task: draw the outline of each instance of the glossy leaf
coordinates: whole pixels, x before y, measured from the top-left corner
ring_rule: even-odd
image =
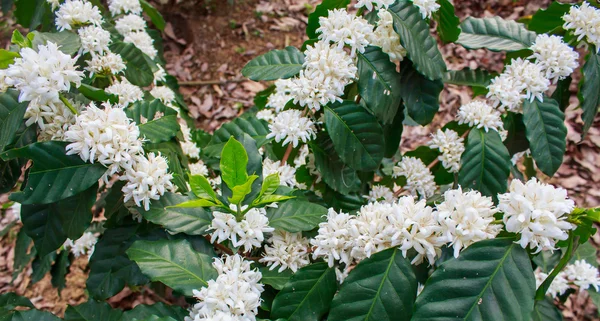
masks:
[[[307,35],[309,39],[317,39],[317,34],[316,30],[320,27],[319,21],[319,17],[328,17],[328,11],[331,10],[341,8],[346,8],[350,2],[350,0],[323,0],[308,17],[308,24],[306,30]]]
[[[229,188],[244,184],[248,179],[248,175],[246,169],[248,162],[248,156],[243,145],[232,137],[225,145],[222,151],[220,163],[221,175],[223,182],[225,182]]]
[[[592,125],[600,104],[600,55],[594,54],[589,54],[585,63],[582,69],[583,78],[580,84],[580,91],[579,98],[582,110],[583,110],[582,117],[584,124],[582,131],[582,139],[583,139]]]
[[[123,313],[121,310],[112,308],[107,302],[98,302],[91,300],[76,306],[68,306],[65,312],[64,321],[94,321],[98,320],[109,321],[120,321]]]
[[[562,163],[566,148],[566,140],[567,130],[564,121],[565,117],[563,113],[560,109],[557,102],[551,98],[545,97],[543,103],[536,99],[533,102],[525,101],[523,105],[523,121],[525,125],[527,138],[530,143],[531,154],[536,163],[537,167],[546,175],[551,176],[558,170]]]
[[[514,238],[496,238],[475,243],[462,252],[458,258],[453,258],[442,263],[429,278],[422,292],[417,298],[412,321],[431,320],[446,321],[455,320],[500,320],[529,321],[533,310],[535,290],[535,279],[527,251],[514,242]]]
[[[139,0],[140,3],[144,13],[146,13],[156,28],[162,31],[164,31],[166,24],[165,20],[157,9],[145,0]]]
[[[360,181],[356,171],[342,161],[334,148],[331,138],[325,133],[320,133],[311,148],[315,156],[315,164],[322,176],[325,183],[338,192],[345,194],[359,190]]]
[[[39,256],[44,256],[55,251],[63,245],[67,237],[60,218],[60,213],[55,211],[56,207],[52,205],[23,205],[21,209],[21,218],[24,230],[27,234],[33,240]]]
[[[49,312],[32,309],[31,310],[19,311],[13,311],[7,314],[0,317],[0,321],[61,321],[61,319]]]
[[[403,257],[401,251],[397,248],[392,248],[375,254],[359,263],[350,273],[343,283],[339,292],[334,298],[327,321],[355,321],[362,320],[383,321],[392,320],[397,321],[410,320],[417,291],[417,281],[409,261]]]
[[[40,45],[47,45],[48,42],[52,42],[59,46],[59,50],[66,54],[71,56],[75,54],[80,50],[81,44],[80,37],[74,32],[64,30],[66,31],[54,32],[42,32],[34,31],[31,33],[35,36],[32,41],[33,48],[36,49]]]
[[[438,23],[437,31],[441,39],[445,42],[455,42],[458,38],[462,30],[459,27],[460,22],[459,18],[455,15],[455,9],[452,3],[448,0],[437,0],[440,7],[438,11],[434,16],[435,19]]]
[[[121,55],[126,65],[126,69],[124,74],[128,81],[137,86],[144,87],[151,85],[154,79],[154,75],[151,67],[145,58],[145,54],[132,43],[116,42],[113,42],[110,47],[111,51]]]
[[[262,275],[261,283],[272,286],[276,290],[281,290],[286,284],[289,280],[293,274],[289,268],[281,272],[279,272],[277,267],[272,270],[265,266],[260,265],[259,269]]]
[[[457,42],[466,48],[473,49],[485,48],[492,51],[506,51],[511,52],[529,48],[534,43],[536,36],[534,32],[527,30],[523,24],[510,20],[506,20],[500,17],[497,16],[488,18],[477,18],[469,17],[462,22],[460,26],[462,30]]]
[[[8,90],[7,92],[0,94],[0,153],[4,150],[7,145],[11,144],[17,131],[21,125],[28,104],[27,102],[19,103],[18,100],[19,92],[15,90]]]
[[[146,211],[141,207],[136,208],[145,219],[155,224],[162,226],[172,233],[184,233],[190,235],[203,235],[212,221],[212,213],[201,208],[185,208],[171,207],[189,200],[192,198],[178,194],[167,192],[158,200],[152,200],[149,211]]]
[[[189,179],[189,183],[191,187],[192,192],[199,198],[207,198],[213,200],[217,198],[216,194],[213,190],[211,185],[207,178],[201,175],[191,175]]]
[[[159,302],[152,305],[144,305],[140,304],[131,310],[123,312],[123,316],[122,321],[127,321],[132,320],[135,318],[141,320],[156,315],[164,316],[168,316],[173,318],[177,320],[182,320],[189,315],[189,311],[185,310],[185,309],[178,306],[172,305],[167,305],[163,303]]]
[[[337,289],[337,283],[334,269],[327,266],[327,263],[322,262],[307,266],[297,271],[285,285],[283,289],[276,296],[272,307],[271,316],[273,319],[282,318],[291,321],[320,321],[324,315],[328,312],[332,299]]]
[[[113,94],[110,94],[99,88],[94,87],[86,84],[81,84],[81,86],[77,88],[79,92],[87,98],[91,100],[98,101],[107,101],[113,103],[113,104],[118,103],[119,100],[117,96]]]
[[[408,55],[415,65],[415,69],[429,79],[433,80],[442,78],[446,70],[446,66],[437,47],[437,43],[431,35],[429,31],[429,24],[423,20],[418,8],[412,4],[410,0],[398,0],[392,5],[388,9],[392,15],[394,22],[394,29],[400,36],[400,40],[403,47],[408,51]]]
[[[405,108],[403,102],[401,104],[392,122],[392,123],[383,126],[383,130],[385,139],[385,144],[384,157],[389,158],[393,157],[399,149],[400,144],[403,131],[403,122],[405,117],[404,108]]]
[[[304,62],[304,56],[296,47],[289,46],[281,50],[273,50],[255,58],[246,64],[242,70],[242,74],[252,80],[257,81],[263,80],[264,81],[269,80],[284,79],[292,77],[298,74],[302,69],[302,65]]]
[[[8,66],[14,63],[14,59],[21,56],[18,52],[9,51],[4,49],[0,49],[0,69],[4,69],[8,68]]]
[[[545,9],[539,9],[531,18],[531,20],[528,24],[528,29],[537,33],[548,33],[560,27],[564,24],[563,15],[569,12],[571,5],[552,1],[549,6]]]
[[[490,83],[490,81],[494,76],[484,69],[475,69],[465,68],[461,70],[450,70],[445,74],[444,79],[444,83],[473,87],[487,87]]]
[[[401,86],[400,94],[404,102],[407,113],[417,124],[425,125],[431,122],[433,118],[439,109],[439,96],[443,88],[443,82],[440,80],[429,80],[418,72],[408,60],[401,64]]]
[[[138,125],[140,131],[140,135],[153,144],[167,141],[176,136],[180,128],[177,118],[178,118],[177,113],[173,108],[168,107],[157,99],[150,102],[146,101],[138,101],[134,103],[129,107],[125,109],[127,116],[133,119]],[[157,114],[162,114],[161,118],[155,118]]]
[[[206,254],[195,252],[187,240],[163,240],[161,241],[137,241],[127,250],[127,254],[131,260],[135,261],[145,275],[146,275],[153,281],[157,281],[161,282],[177,291],[189,296],[193,296],[193,290],[202,288],[208,285],[207,281],[217,277],[217,273],[211,265],[212,261],[211,257]]]
[[[220,128],[215,131],[211,140],[207,147],[204,149],[203,153],[210,157],[219,157],[223,147],[230,137],[233,137],[239,140],[246,134],[253,138],[256,142],[258,147],[260,147],[269,141],[265,136],[270,132],[267,123],[254,117],[249,118],[235,118],[232,122],[224,123]]]
[[[274,173],[269,175],[265,177],[262,184],[260,193],[259,194],[256,201],[258,201],[264,196],[272,195],[279,188],[280,184],[279,174],[278,173]]]
[[[507,187],[507,181],[510,171],[510,156],[499,135],[496,131],[492,130],[486,132],[481,129],[472,129],[468,136],[464,152],[461,157],[461,165],[458,178],[459,184],[464,188],[472,189],[480,191],[483,195],[495,197],[499,193],[505,192]]]
[[[540,301],[536,301],[534,307],[534,311],[532,312],[532,316],[531,321],[562,321],[563,317],[561,311],[556,307],[551,299],[547,298]]]
[[[290,232],[294,232],[309,231],[317,227],[319,223],[323,222],[327,213],[327,208],[314,203],[300,200],[290,200],[278,205],[278,207],[267,211],[267,215],[269,219],[269,226],[277,229],[281,229]]]
[[[232,188],[232,196],[228,199],[231,204],[238,204],[242,202],[251,191],[251,189],[253,182],[259,177],[256,175],[251,175],[246,182],[240,185],[236,186]]]
[[[17,307],[23,307],[36,308],[27,297],[20,296],[12,292],[0,294],[0,309],[11,310]]]
[[[351,102],[346,102],[324,107],[325,121],[325,125],[332,140],[335,149],[342,160],[351,167],[358,170],[374,170],[378,168],[382,160],[385,146],[385,139],[383,135],[383,130],[375,117],[370,114],[362,107]]]

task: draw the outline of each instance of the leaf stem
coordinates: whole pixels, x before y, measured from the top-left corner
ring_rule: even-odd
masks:
[[[59,93],[59,98],[67,107],[73,114],[77,115],[79,114],[78,112],[72,104],[64,97],[62,93]]]
[[[568,242],[568,246],[566,252],[557,265],[548,276],[540,286],[536,292],[535,300],[537,301],[544,300],[546,293],[552,282],[561,270],[567,265],[571,258],[574,251],[575,245],[575,237],[571,230],[569,234]]]

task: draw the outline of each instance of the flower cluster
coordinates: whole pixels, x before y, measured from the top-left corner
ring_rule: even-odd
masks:
[[[388,54],[391,61],[402,61],[407,54],[406,49],[401,45],[399,36],[393,27],[393,18],[389,11],[381,9],[377,14],[379,18],[377,25],[370,40],[372,45],[380,47],[382,51]]]
[[[413,4],[418,7],[419,11],[420,12],[423,19],[427,19],[431,18],[432,14],[438,11],[440,7],[436,0],[412,0]]]
[[[55,14],[55,23],[59,31],[76,29],[79,27],[88,25],[99,26],[102,24],[103,20],[100,10],[90,2],[81,0],[68,0],[61,4]]]
[[[482,128],[487,132],[490,130],[496,130],[502,137],[504,131],[503,124],[500,113],[491,106],[483,101],[476,100],[464,105],[459,108],[457,119],[459,124],[467,124],[472,127]]]
[[[147,24],[140,15],[142,11],[138,12],[131,11],[131,13],[116,20],[115,27],[120,34],[124,37],[124,42],[133,44],[145,54],[149,56],[152,59],[156,58],[158,52],[153,45],[154,41],[150,35],[146,31]],[[127,0],[117,0],[112,2],[113,3],[119,2],[122,3]],[[128,0],[130,1],[140,3],[136,0]],[[122,10],[123,6],[119,6]]]
[[[213,266],[218,271],[218,278],[208,281],[208,285],[200,290],[194,290],[194,295],[200,302],[196,303],[190,311],[190,315],[184,318],[185,321],[218,320],[239,320],[252,321],[256,320],[256,315],[261,302],[261,294],[264,290],[263,286],[260,282],[262,275],[259,271],[251,269],[251,262],[245,260],[238,254],[230,256],[225,256],[224,260],[216,257]]]
[[[351,56],[354,57],[356,52],[363,53],[369,44],[369,40],[373,31],[373,26],[363,18],[349,13],[343,9],[329,10],[327,16],[318,18],[320,27],[316,30],[319,35],[319,39],[328,43],[333,42],[340,50],[347,44],[351,49]]]
[[[362,197],[366,198],[369,202],[376,202],[383,201],[381,202],[391,203],[395,201],[396,197],[395,197],[393,192],[389,187],[382,185],[374,185],[370,191],[368,195]]]
[[[428,144],[431,149],[438,149],[441,154],[437,157],[441,161],[443,166],[451,173],[457,173],[460,168],[460,164],[461,156],[465,149],[463,142],[464,139],[458,135],[458,133],[450,129],[443,130],[439,129],[436,133],[432,134],[432,138]]]
[[[229,239],[235,247],[243,247],[245,252],[251,251],[253,247],[260,247],[265,238],[263,233],[269,233],[275,230],[268,226],[269,221],[267,217],[265,209],[252,208],[245,213],[240,221],[236,220],[236,215],[216,211],[212,213],[214,217],[208,229],[211,233],[211,241],[220,243]],[[237,206],[231,205],[233,211],[237,211]],[[243,211],[246,206],[240,208]]]
[[[285,186],[294,187],[298,184],[295,176],[296,172],[295,168],[287,164],[282,164],[278,161],[273,161],[269,158],[265,158],[263,162],[263,178],[273,174],[279,174],[280,184]]]
[[[94,252],[95,246],[98,240],[94,234],[90,232],[85,232],[80,238],[75,241],[71,240],[72,239],[67,239],[63,245],[66,250],[70,250],[73,255],[77,258],[83,255],[88,255],[90,258],[93,252]]]
[[[564,30],[574,30],[574,33],[578,40],[585,38],[587,42],[592,43],[595,47],[596,51],[600,51],[600,10],[591,6],[586,1],[580,6],[571,6],[569,12],[562,17],[565,22],[563,26]]]
[[[379,9],[387,9],[390,5],[394,3],[394,0],[358,0],[355,6],[357,8],[361,8],[363,7],[370,11],[374,9],[372,8]]]
[[[426,198],[432,196],[436,190],[436,185],[434,181],[434,177],[427,166],[420,159],[413,157],[403,157],[401,161],[396,164],[393,168],[393,177],[396,178],[402,176],[406,177],[406,184],[404,187],[413,195],[418,195],[422,198]]]
[[[114,16],[121,14],[126,14],[131,13],[139,16],[142,12],[142,8],[140,2],[137,0],[108,0],[108,6],[111,13]]]
[[[146,211],[149,210],[150,200],[157,200],[166,192],[176,190],[171,181],[174,176],[168,170],[168,164],[166,160],[163,156],[149,153],[145,156],[141,154],[134,157],[133,166],[126,168],[125,174],[119,179],[126,180],[126,185],[121,189],[124,194],[124,201],[126,202],[132,198],[137,206],[143,206]]]
[[[193,159],[200,159],[200,149],[197,145],[192,139],[191,131],[183,119],[179,119],[180,127],[181,131],[183,135],[183,140],[179,143],[185,155]],[[200,162],[201,165],[205,165],[201,161]],[[202,170],[202,172],[207,171],[207,170]],[[163,88],[161,87],[154,87],[157,88]],[[166,86],[165,88],[169,89]],[[203,167],[206,168],[206,166]]]
[[[272,270],[279,267],[278,272],[281,272],[289,268],[293,272],[294,272],[310,263],[309,255],[308,251],[309,247],[309,243],[308,239],[303,237],[301,233],[293,233],[282,231],[275,231],[272,236],[272,237],[267,240],[268,245],[265,245],[264,249],[265,253],[259,262],[265,263]]]
[[[567,265],[564,270],[558,273],[551,283],[546,293],[555,298],[566,293],[572,286],[578,287],[580,291],[587,290],[591,286],[598,292],[600,285],[600,276],[598,272],[598,269],[584,260],[577,260],[572,264]],[[535,270],[536,283],[536,287],[539,287],[545,280],[548,276],[548,274],[543,272],[539,269]]]
[[[283,147],[289,143],[290,143],[295,147],[297,147],[300,140],[305,143],[316,137],[314,125],[311,119],[303,116],[301,111],[297,110],[286,110],[276,115],[269,127],[270,132],[267,136],[267,138],[273,138],[274,136],[276,142],[282,142]]]

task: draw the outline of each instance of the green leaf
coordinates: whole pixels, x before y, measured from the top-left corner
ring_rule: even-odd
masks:
[[[563,79],[562,79],[557,82],[556,88],[551,97],[553,99],[557,101],[561,110],[561,111],[565,112],[566,108],[569,106],[569,101],[571,96],[570,87],[572,82],[572,78],[573,77],[569,76]]]
[[[32,265],[31,284],[34,284],[40,281],[50,271],[53,264],[57,256],[56,252],[52,252],[43,256],[38,256],[33,260]]]
[[[20,229],[17,235],[17,238],[14,249],[13,275],[13,282],[25,267],[29,264],[33,257],[35,257],[36,253],[35,247],[32,247],[30,251],[29,250],[32,240],[27,234],[24,229]]]
[[[435,20],[438,22],[437,30],[440,37],[444,42],[455,42],[459,37],[461,30],[459,27],[460,22],[459,18],[455,15],[455,9],[451,2],[447,0],[438,0],[438,3],[440,6],[439,10],[434,15]]]
[[[549,274],[556,265],[557,265],[561,258],[561,251],[542,251],[535,255],[531,260],[540,268],[542,272]]]
[[[261,283],[269,285],[276,290],[282,290],[293,274],[291,270],[287,269],[281,272],[278,272],[278,266],[272,270],[265,266],[259,265],[259,269],[262,275]]]
[[[0,69],[4,69],[8,68],[8,66],[14,63],[14,59],[18,57],[20,57],[20,55],[18,52],[14,52],[3,49],[0,49]]]
[[[392,248],[375,254],[359,263],[350,273],[343,283],[339,292],[334,298],[327,321],[347,321],[370,320],[385,321],[389,320],[406,321],[410,320],[413,310],[413,306],[417,293],[417,281],[409,261],[403,257],[401,251],[397,248]]]
[[[79,50],[81,46],[81,42],[79,36],[75,33],[70,31],[66,31],[54,32],[43,32],[33,31],[32,33],[34,36],[32,43],[33,49],[37,50],[39,45],[47,45],[48,42],[52,42],[59,46],[59,50],[68,55],[72,55],[76,54]]]
[[[589,129],[592,125],[600,104],[600,56],[595,54],[590,53],[587,58],[587,60],[582,68],[582,80],[580,83],[580,91],[579,98],[582,110],[583,110],[582,117],[584,124],[582,131],[582,140],[584,139]]]
[[[252,205],[258,207],[267,205],[272,203],[286,201],[295,198],[295,196],[279,195],[266,195],[259,200],[255,200]]]
[[[505,192],[507,187],[507,181],[510,171],[510,156],[497,131],[491,130],[487,133],[482,129],[472,129],[468,136],[464,152],[461,157],[461,166],[458,179],[460,185],[464,188],[472,189],[480,191],[483,195],[495,197],[499,193]]]
[[[176,136],[180,128],[177,118],[178,118],[177,113],[174,109],[166,106],[157,99],[150,102],[146,101],[137,101],[125,109],[126,115],[137,123],[140,130],[140,135],[152,143],[158,143],[167,141]],[[155,119],[157,113],[163,114],[163,116]]]
[[[109,321],[120,321],[123,313],[120,309],[113,309],[107,302],[98,302],[91,300],[76,306],[68,306],[65,312],[64,321],[94,321],[98,320]]]
[[[220,163],[221,175],[222,179],[227,185],[230,188],[246,183],[248,179],[248,176],[246,168],[248,163],[248,156],[242,144],[234,138],[232,136],[222,150]]]
[[[58,212],[52,211],[56,208],[52,205],[22,205],[21,212],[21,219],[23,223],[23,227],[28,236],[32,238],[39,256],[44,256],[55,251],[62,246],[67,238]]]
[[[214,133],[209,145],[204,149],[203,153],[210,157],[219,157],[226,142],[232,137],[239,140],[246,134],[248,135],[256,141],[257,147],[263,146],[270,139],[266,139],[266,135],[270,133],[267,123],[254,117],[248,118],[236,118],[231,122],[225,123],[218,129]]]
[[[124,312],[123,315],[122,321],[127,321],[132,320],[135,318],[142,320],[155,315],[166,316],[172,317],[177,320],[183,320],[190,312],[178,306],[167,305],[161,302],[151,305],[137,305],[134,309]]]
[[[6,146],[12,143],[17,131],[21,125],[24,115],[28,105],[28,102],[19,103],[18,100],[19,92],[11,89],[4,93],[0,94],[0,152],[2,152]]]
[[[119,100],[116,95],[107,93],[103,90],[86,84],[81,84],[81,86],[77,88],[79,92],[87,98],[91,100],[98,101],[107,101],[113,104],[117,104]]]
[[[31,30],[35,29],[39,26],[44,22],[48,21],[52,15],[50,8],[50,4],[43,0],[15,0],[16,9],[14,13],[18,23],[25,28],[29,28]]]
[[[483,69],[475,69],[465,68],[461,70],[450,70],[445,74],[444,79],[444,83],[464,86],[475,87],[486,87],[490,84],[492,77],[494,76],[487,71]]]
[[[14,311],[8,314],[9,315],[4,315],[0,317],[0,321],[61,321],[61,319],[55,316],[49,312],[32,309],[31,310],[21,311]]]
[[[368,46],[363,54],[357,52],[358,82],[358,92],[369,108],[383,124],[391,123],[398,110],[401,100],[399,93],[401,86],[401,81],[400,74],[396,72],[396,67],[394,63],[390,62],[389,57],[378,47]]]
[[[327,266],[327,263],[322,262],[307,266],[297,271],[285,285],[283,289],[277,294],[273,303],[271,315],[272,319],[282,318],[291,321],[320,321],[324,315],[328,312],[331,301],[337,289],[337,283],[334,269]]]
[[[530,143],[531,154],[536,163],[537,167],[545,174],[551,177],[558,169],[561,166],[566,148],[566,140],[567,130],[564,124],[564,114],[560,109],[557,102],[551,98],[545,97],[543,103],[536,99],[533,102],[525,101],[523,105],[523,121],[525,125],[527,138]]]
[[[251,175],[245,183],[241,185],[236,186],[232,188],[232,197],[228,198],[228,199],[231,203],[232,204],[237,204],[243,201],[247,195],[251,192],[251,188],[253,183],[258,177],[257,175]]]
[[[58,289],[58,291],[62,291],[66,286],[66,276],[69,271],[69,266],[71,265],[70,256],[70,252],[65,250],[60,252],[57,258],[55,263],[52,267],[50,272],[52,277],[51,279],[51,283],[53,287]]]
[[[400,40],[403,47],[408,51],[408,55],[415,65],[415,68],[422,74],[431,80],[440,79],[446,70],[446,66],[437,47],[437,43],[431,35],[429,31],[429,24],[423,20],[418,8],[412,4],[410,0],[398,0],[392,5],[388,9],[392,15],[394,22],[394,29],[400,36]]]
[[[23,36],[23,35],[18,29],[14,29],[11,38],[11,43],[15,44],[22,48],[31,48],[32,46],[31,40],[27,37]]]
[[[504,124],[504,128],[508,133],[507,137],[503,142],[510,154],[511,155],[528,150],[530,147],[529,141],[527,139],[525,132],[526,131],[525,126],[523,122],[523,115],[515,113],[508,113],[504,118],[503,122]]]
[[[210,200],[204,199],[195,199],[187,201],[171,206],[173,208],[189,208],[206,207],[210,207],[218,205],[218,204]]]
[[[596,259],[597,255],[597,249],[593,245],[588,242],[583,244],[579,246],[573,255],[569,263],[573,264],[576,260],[583,260],[595,267],[599,267]]]
[[[325,119],[325,125],[333,142],[333,146],[343,161],[354,169],[361,170],[374,170],[378,168],[383,158],[385,145],[384,141],[383,130],[375,117],[370,114],[362,107],[351,102],[343,102],[324,107]]]
[[[438,267],[428,280],[421,294],[417,298],[412,321],[431,320],[443,321],[470,320],[496,320],[529,321],[533,310],[535,290],[535,279],[527,251],[514,242],[514,238],[496,238],[475,243],[462,252],[458,258],[448,260]]]
[[[275,173],[269,175],[264,178],[261,188],[261,190],[257,198],[258,201],[264,196],[272,195],[279,187],[280,185],[279,173]]]
[[[593,303],[596,306],[597,310],[600,306],[600,293],[592,289],[590,289],[587,291]],[[598,316],[600,316],[600,312],[599,311]]]
[[[22,171],[22,167],[28,163],[27,158],[17,158],[6,161],[0,159],[0,193],[7,193],[16,185],[20,178]],[[26,126],[23,120],[21,126],[17,131],[12,143],[9,145],[7,149],[15,148],[19,148],[37,141],[37,126]]]
[[[531,18],[531,20],[528,25],[528,29],[535,32],[539,34],[545,33],[549,33],[554,30],[561,27],[564,23],[562,18],[564,14],[568,13],[571,7],[571,4],[563,4],[558,2],[552,1],[547,9],[539,9]]]
[[[153,6],[146,1],[144,0],[139,0],[140,3],[144,13],[146,13],[150,18],[155,27],[163,32],[166,25],[166,23],[164,19],[158,10]]]
[[[500,17],[496,16],[488,18],[477,18],[469,17],[462,22],[460,26],[462,30],[457,42],[468,49],[474,49],[485,48],[492,51],[506,51],[511,52],[529,48],[534,43],[537,33],[527,30],[523,24],[510,20],[505,20]]]
[[[116,42],[110,45],[110,50],[115,53],[120,54],[126,64],[125,77],[133,84],[137,86],[144,87],[149,86],[154,81],[154,75],[151,67],[145,58],[145,54],[141,51],[132,43]]]
[[[11,292],[11,293],[0,294],[0,308],[7,310],[12,310],[17,307],[28,307],[33,309],[35,307],[28,298],[21,296]]]
[[[23,204],[49,204],[73,196],[93,186],[106,171],[105,167],[98,163],[92,164],[84,162],[78,155],[65,155],[66,142],[42,142],[31,144],[21,148],[9,150],[0,155],[4,160],[20,157],[33,160],[33,164],[29,174],[26,186],[22,192],[11,194],[10,199]]]
[[[199,198],[206,198],[214,200],[217,198],[216,194],[213,190],[209,182],[206,177],[199,175],[191,175],[189,181],[191,188],[192,192]]]
[[[331,10],[341,8],[346,8],[350,2],[350,0],[323,0],[315,9],[315,11],[309,15],[308,20],[306,31],[309,39],[313,39],[317,38],[317,34],[316,30],[320,27],[319,19],[321,17],[328,17],[328,11]]]
[[[200,208],[183,208],[174,206],[190,200],[192,198],[174,193],[166,193],[158,200],[153,200],[148,211],[146,211],[141,207],[136,208],[145,219],[155,224],[162,226],[173,233],[185,233],[189,235],[201,235],[206,233],[206,230],[212,221],[212,216],[210,212]]]
[[[418,72],[414,67],[410,61],[407,60],[401,64],[401,81],[400,94],[404,102],[407,113],[414,121],[421,125],[429,124],[439,109],[439,98],[440,94],[443,89],[443,82],[440,80],[429,80]]]
[[[298,74],[303,67],[302,66],[304,62],[304,56],[296,47],[289,46],[281,50],[273,50],[255,58],[245,65],[241,72],[246,77],[252,80],[257,81],[263,80],[264,81],[290,78]]]
[[[278,208],[268,209],[267,214],[269,221],[269,226],[291,232],[309,231],[317,227],[319,223],[323,222],[328,211],[327,208],[317,204],[299,200],[290,200],[278,205]]]
[[[152,281],[159,281],[179,292],[187,296],[193,296],[193,290],[202,288],[208,285],[207,281],[217,277],[217,271],[211,266],[212,258],[206,254],[195,252],[187,240],[140,241],[135,242],[126,252],[130,259],[136,262],[144,274],[148,276]]]
[[[93,216],[92,208],[96,201],[98,187],[97,183],[90,188],[78,194],[66,199],[50,205],[52,215],[57,215],[60,219],[62,227],[68,238],[75,240],[79,239],[91,224]]]
[[[554,305],[553,301],[549,298],[544,298],[546,299],[540,301],[536,301],[534,307],[531,318],[531,321],[562,321],[563,317],[561,311]]]
[[[404,110],[404,106],[401,102],[401,104],[391,124],[385,125],[384,124],[383,129],[385,140],[385,146],[384,157],[389,158],[394,156],[398,150],[400,145],[403,128],[403,122],[405,117]]]
[[[356,171],[344,163],[340,158],[333,145],[331,138],[325,133],[319,133],[316,140],[311,145],[313,153],[315,156],[315,164],[322,176],[325,183],[338,192],[345,194],[358,190],[360,186],[360,181]]]

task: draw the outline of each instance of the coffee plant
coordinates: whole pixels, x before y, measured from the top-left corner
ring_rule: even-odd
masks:
[[[518,22],[495,17],[458,19],[449,0],[360,0],[352,7],[349,0],[323,0],[308,17],[307,40],[301,48],[276,49],[250,61],[241,72],[254,81],[274,81],[272,86],[256,95],[255,106],[211,134],[194,128],[175,79],[165,72],[160,33],[147,27],[144,13],[159,31],[166,25],[159,12],[144,0],[108,0],[108,11],[97,1],[16,1],[15,17],[30,33],[13,32],[11,49],[0,51],[0,141],[1,193],[11,192],[4,213],[20,213],[0,234],[9,233],[17,225],[13,279],[31,262],[33,284],[50,272],[53,286],[61,290],[74,258],[89,257],[88,302],[67,308],[63,320],[186,320],[317,320],[563,320],[556,303],[579,291],[587,291],[594,301],[600,301],[596,249],[588,242],[600,218],[600,210],[577,207],[564,189],[541,182],[560,168],[566,149],[565,113],[573,80],[578,78],[584,140],[600,105],[600,11],[596,3],[562,4],[557,2]],[[471,87],[474,100],[455,111],[456,119],[438,128],[425,145],[409,151],[399,148],[404,126],[428,126],[439,110],[439,97],[445,84]],[[441,42],[506,53],[506,66],[500,75],[481,69],[448,70],[429,27],[433,26]],[[0,320],[61,320],[57,316],[36,309],[29,299],[10,293],[0,295]],[[140,305],[126,312],[104,302],[126,288],[178,299],[179,305]],[[572,77],[581,65],[581,77]]]

